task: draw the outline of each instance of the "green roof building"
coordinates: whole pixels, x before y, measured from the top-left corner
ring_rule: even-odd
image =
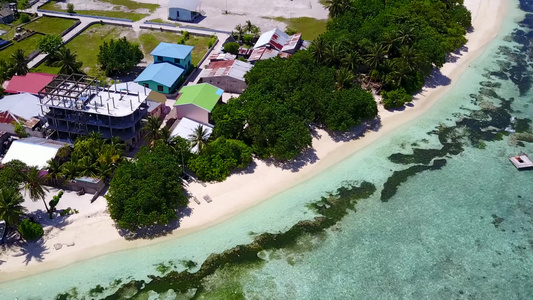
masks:
[[[181,119],[184,117],[205,124],[209,124],[210,122],[211,112],[216,105],[222,102],[222,98],[223,90],[209,84],[204,83],[202,84],[192,85],[183,87],[180,91],[177,99],[174,105],[177,111],[177,118]]]

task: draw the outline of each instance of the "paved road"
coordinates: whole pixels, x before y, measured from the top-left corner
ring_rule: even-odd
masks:
[[[107,23],[105,24],[118,25],[132,27],[134,31],[140,31],[141,27],[149,27],[157,29],[164,26],[145,24],[143,20],[132,22],[99,18],[97,17],[89,17],[74,15],[71,16],[59,13],[47,12],[41,12],[37,11],[37,7],[45,3],[47,0],[41,0],[26,11],[32,13],[36,13],[40,16],[46,15],[47,16],[70,18],[80,20],[81,23],[63,37],[62,36],[64,44],[68,42],[92,24],[97,23],[101,21]],[[223,42],[228,36],[228,34],[221,32],[210,31],[209,29],[195,29],[189,27],[185,29],[177,27],[165,26],[164,29],[168,31],[181,32],[182,30],[186,30],[192,34],[204,35],[208,34],[209,35],[213,34],[217,35],[219,42],[213,50],[216,52],[221,50],[221,46]],[[46,59],[47,54],[40,54],[33,59],[28,63],[28,67],[31,68],[40,64]],[[204,66],[208,62],[204,61],[200,68]]]

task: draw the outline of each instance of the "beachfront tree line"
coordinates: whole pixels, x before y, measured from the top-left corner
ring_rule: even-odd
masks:
[[[59,149],[55,158],[48,161],[47,174],[43,174],[37,167],[29,166],[17,160],[4,164],[0,170],[0,220],[4,219],[10,228],[17,227],[23,238],[29,240],[42,236],[42,227],[32,220],[25,217],[27,211],[22,204],[23,200],[22,193],[26,193],[32,201],[43,201],[43,206],[50,219],[52,219],[63,192],[61,191],[49,201],[44,200],[48,189],[45,185],[62,188],[66,182],[82,176],[86,176],[106,180],[112,176],[116,167],[124,158],[124,143],[118,139],[105,140],[99,133],[93,133],[88,136],[78,138],[73,147],[66,145]]]
[[[21,192],[27,193],[30,199],[34,201],[42,200],[45,208],[48,212],[49,208],[44,197],[47,190],[44,185],[45,179],[39,175],[39,170],[35,167],[30,167],[19,161],[15,160],[5,164],[0,171],[0,220],[4,220],[9,228],[17,228],[23,238],[30,240],[38,238],[43,235],[43,227],[27,218],[23,218],[28,210],[22,205],[24,200]]]
[[[262,158],[272,157],[281,160],[291,160],[311,145],[313,125],[335,131],[346,131],[366,119],[374,118],[377,114],[377,106],[369,90],[381,93],[384,106],[388,108],[399,107],[412,100],[411,95],[419,90],[432,70],[445,64],[447,54],[460,48],[466,41],[465,37],[466,31],[471,25],[471,16],[460,0],[394,0],[390,1],[374,0],[330,0],[326,2],[331,16],[326,32],[313,41],[309,51],[301,51],[287,59],[277,58],[258,62],[245,76],[248,87],[240,97],[229,101],[227,105],[216,106],[213,112],[214,136],[240,140],[251,147],[254,153]]]

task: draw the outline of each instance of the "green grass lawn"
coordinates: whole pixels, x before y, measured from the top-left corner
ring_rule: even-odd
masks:
[[[157,4],[153,4],[138,2],[130,0],[101,0],[102,2],[106,2],[114,5],[118,5],[123,6],[131,10],[143,9],[147,9],[152,13],[158,8],[161,6]]]
[[[16,28],[22,23],[20,19],[21,18],[17,19],[11,23],[7,24],[0,24],[0,30],[2,30],[8,32],[0,36],[2,39],[7,40],[12,40],[16,32]]]
[[[108,17],[118,18],[125,19],[129,19],[135,21],[141,20],[150,14],[138,13],[130,11],[123,11],[119,9],[122,8],[118,6],[119,10],[79,10],[75,9],[75,13],[88,15]],[[56,3],[58,1],[50,1],[50,2],[41,7],[41,9],[62,12],[66,12],[66,10],[62,9],[60,5]],[[117,1],[121,2],[124,1],[130,1],[128,0],[109,0],[112,1]],[[152,4],[146,4],[149,5],[154,5]]]
[[[139,43],[141,44],[143,52],[145,56],[149,61],[153,61],[149,54],[160,42],[176,43],[180,39],[181,35],[176,33],[165,31],[158,31],[142,30],[139,39]],[[196,36],[190,35],[190,39],[186,41],[186,45],[194,46],[191,56],[192,62],[196,67],[197,64],[205,54],[208,49],[208,44],[211,37],[206,37]]]
[[[146,58],[150,63],[152,59],[148,54],[161,42],[166,42],[175,43],[181,38],[180,34],[164,31],[141,30],[140,34],[135,33],[131,28],[118,26],[94,24],[81,34],[65,45],[77,53],[78,60],[83,62],[84,71],[89,75],[101,78],[105,73],[98,68],[97,57],[99,51],[99,47],[106,41],[126,36],[129,41],[139,43]],[[192,62],[196,65],[207,51],[210,37],[199,37],[191,35],[186,44],[191,45],[195,47],[192,54]],[[57,73],[58,69],[43,65],[35,69],[41,72]]]
[[[313,40],[326,31],[327,20],[320,19],[316,19],[308,17],[291,18],[291,19],[280,17],[270,18],[278,21],[286,23],[288,28],[292,29],[298,32],[302,33],[302,37],[304,40],[308,40],[312,41]]]
[[[180,26],[180,23],[176,22],[171,22],[167,20],[164,20],[160,18],[155,19],[147,20],[149,22],[160,23],[165,24],[169,24],[177,26]]]
[[[118,26],[94,24],[68,43],[66,46],[77,53],[78,60],[82,62],[84,70],[88,75],[99,77],[103,76],[104,72],[97,67],[97,56],[99,52],[99,47],[106,41],[128,35],[129,33],[134,31],[130,28]]]
[[[64,31],[73,25],[77,21],[73,19],[69,19],[50,17],[45,16],[41,18],[24,26],[24,28],[45,34],[51,34],[60,35]]]
[[[39,40],[41,39],[42,35],[38,34],[36,34],[19,42],[14,41],[13,45],[10,46],[1,51],[0,52],[0,59],[2,59],[6,60],[10,58],[12,53],[13,53],[18,49],[22,49],[26,55],[28,55],[36,49],[36,46]]]

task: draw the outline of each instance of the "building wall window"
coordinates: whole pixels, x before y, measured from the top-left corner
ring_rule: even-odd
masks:
[[[157,87],[158,91],[164,91],[164,87],[162,85],[158,85]]]
[[[181,63],[181,60],[176,58],[174,59],[174,63],[178,63],[177,64]]]
[[[156,56],[157,61],[163,61],[163,57],[160,56]]]
[[[179,18],[180,16],[180,15],[179,11],[176,11],[176,17]]]
[[[149,88],[149,84],[147,83],[143,83],[143,86],[147,88]]]

